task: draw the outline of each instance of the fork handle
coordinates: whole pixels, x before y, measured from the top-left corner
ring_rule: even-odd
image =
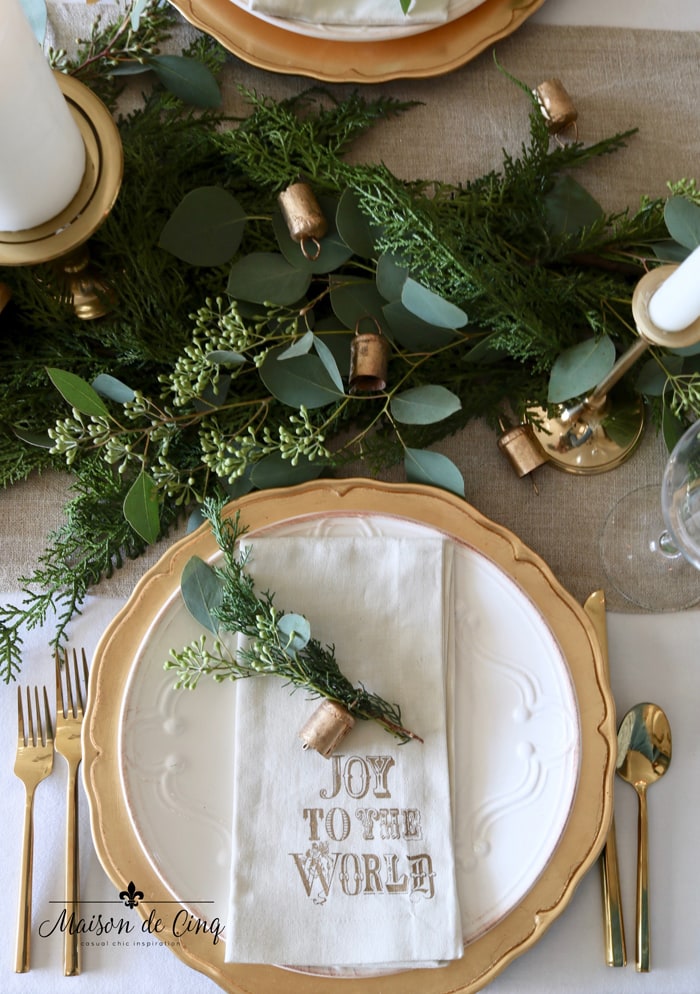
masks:
[[[27,786],[26,791],[21,866],[21,872],[18,911],[18,926],[16,943],[15,972],[20,973],[28,972],[30,965],[31,920],[32,897],[33,861],[33,840],[34,836],[33,811],[34,789]]]
[[[69,768],[67,794],[66,840],[65,889],[65,903],[68,918],[76,927],[80,916],[79,895],[79,857],[78,817],[78,765],[70,763]],[[64,933],[64,976],[77,976],[80,972],[80,947],[77,927],[66,929]]]

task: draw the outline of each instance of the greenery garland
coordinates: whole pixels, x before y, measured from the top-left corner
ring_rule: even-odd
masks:
[[[19,580],[26,596],[22,606],[0,605],[0,670],[8,681],[19,669],[23,629],[43,624],[51,610],[59,615],[53,642],[59,644],[90,587],[167,532],[176,519],[211,497],[234,498],[252,489],[303,481],[362,457],[371,472],[403,459],[408,477],[464,492],[459,469],[427,446],[479,416],[496,423],[506,407],[519,419],[585,392],[598,382],[635,335],[630,312],[631,291],[643,271],[663,257],[682,258],[700,239],[700,196],[692,180],[671,184],[669,199],[643,200],[639,208],[606,215],[571,175],[593,158],[620,150],[632,131],[592,145],[554,145],[538,105],[531,105],[530,139],[517,157],[505,154],[502,169],[459,185],[403,181],[378,164],[349,165],[344,154],[362,132],[411,105],[353,95],[339,102],[320,88],[280,103],[247,92],[251,112],[242,121],[228,121],[214,105],[212,82],[226,54],[203,36],[184,55],[178,70],[157,50],[173,24],[159,0],[138,1],[139,17],[95,29],[74,62],[55,52],[62,69],[84,76],[112,107],[125,70],[147,69],[158,78],[140,109],[118,120],[125,156],[124,184],[112,213],[90,242],[93,258],[119,298],[116,309],[96,322],[79,321],[66,301],[47,292],[55,278],[51,267],[0,269],[13,297],[0,316],[0,381],[4,398],[0,434],[0,479],[5,487],[43,468],[68,468],[75,477],[64,526],[51,535],[36,570]],[[669,436],[700,413],[700,374],[695,356],[651,349],[648,363],[627,377],[627,389],[643,391]],[[318,261],[307,259],[285,229],[275,196],[301,175],[313,186],[330,224]],[[391,343],[388,387],[377,394],[354,394],[346,387],[352,335],[369,317]],[[70,408],[56,421],[53,383]],[[182,101],[194,93],[199,109]]]

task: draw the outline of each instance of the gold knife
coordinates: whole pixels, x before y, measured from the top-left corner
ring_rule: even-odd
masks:
[[[617,967],[626,965],[626,947],[617,854],[615,823],[613,815],[600,861],[604,909],[605,953],[607,965]],[[596,590],[586,600],[583,608],[593,624],[601,648],[605,677],[609,681],[609,662],[606,617],[606,604],[604,591]]]

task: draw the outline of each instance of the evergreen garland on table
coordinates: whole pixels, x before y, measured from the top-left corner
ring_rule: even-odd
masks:
[[[361,457],[372,472],[403,459],[409,478],[464,492],[459,469],[426,447],[479,416],[496,424],[506,404],[518,419],[593,388],[635,336],[630,310],[632,289],[644,270],[666,256],[682,258],[700,237],[700,196],[692,180],[671,185],[669,200],[644,200],[638,209],[606,215],[572,176],[593,158],[620,150],[632,131],[589,146],[553,144],[538,106],[531,107],[530,140],[515,157],[505,152],[502,169],[458,185],[398,179],[382,164],[349,165],[344,155],[357,136],[411,105],[353,94],[340,102],[318,87],[279,103],[248,91],[249,114],[241,120],[226,120],[212,98],[211,81],[226,57],[211,40],[197,39],[178,72],[157,50],[172,25],[160,2],[148,0],[137,25],[97,26],[75,61],[58,52],[61,67],[85,78],[112,105],[124,70],[139,65],[156,81],[138,110],[118,120],[124,149],[124,181],[116,206],[90,242],[94,262],[116,291],[117,308],[96,322],[79,321],[66,301],[51,295],[52,267],[0,268],[13,297],[0,316],[0,480],[5,487],[43,468],[69,468],[75,481],[65,525],[52,536],[37,568],[19,581],[27,596],[22,607],[0,606],[0,670],[9,680],[20,667],[21,629],[42,624],[51,609],[59,614],[55,645],[66,639],[66,627],[91,586],[165,533],[175,520],[210,497],[235,498],[255,488],[301,482]],[[644,391],[669,434],[700,414],[700,378],[696,357],[651,349],[649,362],[628,376],[628,388]],[[283,227],[275,196],[300,175],[310,182],[331,224],[318,261],[309,262]],[[352,394],[346,386],[353,331],[368,321],[391,341],[388,387],[378,394]],[[197,110],[181,100],[183,77],[199,99]],[[561,397],[560,365],[567,366],[570,394]],[[55,386],[69,405],[57,420]]]

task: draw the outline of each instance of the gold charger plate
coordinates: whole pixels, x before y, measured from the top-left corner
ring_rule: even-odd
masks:
[[[229,506],[228,514],[238,509],[250,534],[286,523],[333,516],[389,516],[435,529],[486,558],[513,581],[547,623],[568,666],[580,716],[580,768],[575,794],[562,834],[544,870],[521,901],[504,918],[468,944],[462,959],[437,970],[419,970],[352,980],[367,994],[465,994],[479,990],[510,962],[533,945],[567,904],[577,884],[602,849],[611,817],[616,735],[614,706],[594,628],[581,607],[560,586],[546,564],[504,528],[490,521],[455,495],[421,485],[376,483],[368,480],[316,481],[297,487],[252,494]],[[163,883],[141,843],[120,785],[120,738],[122,710],[134,663],[156,620],[178,597],[181,571],[192,554],[214,559],[217,546],[206,527],[178,541],[138,583],[130,600],[104,633],[96,652],[90,676],[89,702],[83,732],[83,770],[96,852],[118,891],[132,881],[145,894],[137,909],[144,920],[160,913],[152,895],[163,894]],[[223,941],[213,945],[210,933],[190,931],[179,934],[166,922],[158,936],[189,966],[204,973],[231,994],[329,994],[330,988],[347,989],[347,979],[295,972],[272,966],[225,964]]]
[[[249,13],[228,0],[169,0],[191,24],[218,40],[232,54],[259,68],[282,73],[309,76],[315,79],[330,82],[377,83],[400,78],[425,78],[447,73],[470,61],[495,42],[512,33],[543,4],[544,0],[488,0],[456,20],[428,31],[391,40],[346,42],[314,38],[281,29]]]

